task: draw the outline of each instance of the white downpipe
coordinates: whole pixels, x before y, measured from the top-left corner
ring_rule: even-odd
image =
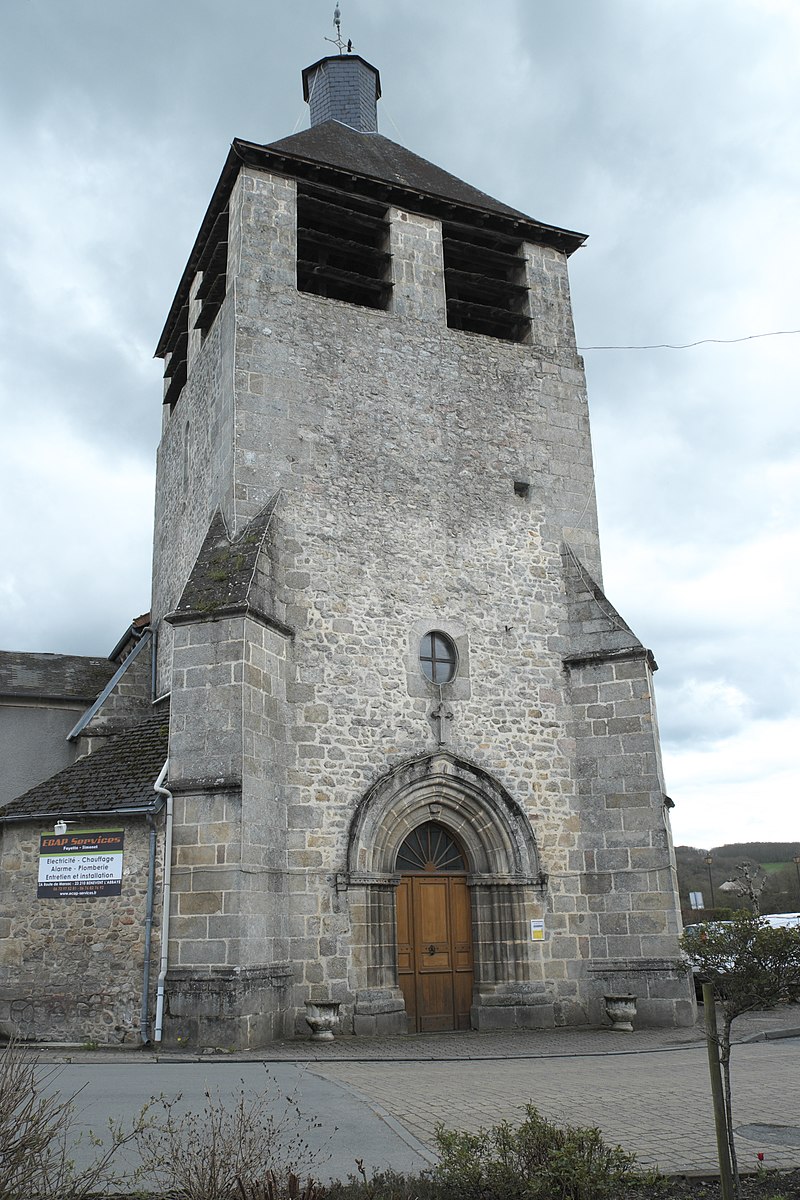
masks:
[[[167,759],[154,785],[154,790],[166,798],[165,840],[162,903],[160,969],[157,984],[156,1008],[154,1032],[154,1041],[158,1044],[162,1039],[165,981],[168,968],[171,882],[173,819],[173,795],[163,784],[168,772],[169,759]]]

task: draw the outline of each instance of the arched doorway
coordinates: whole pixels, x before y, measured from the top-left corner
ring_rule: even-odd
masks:
[[[403,993],[410,1031],[425,1032],[470,1028],[473,982],[472,922],[465,855],[452,834],[443,825],[429,821],[415,828],[406,838],[398,851],[395,869],[400,876],[396,899],[398,983]]]
[[[414,1003],[408,978],[400,985],[399,933],[403,938],[406,975],[412,967],[411,955],[426,951],[433,961],[438,943],[445,941],[457,958],[464,943],[474,957],[471,1006],[465,1001],[471,986],[458,978],[453,987],[461,989],[449,1027],[506,1028],[528,1021],[528,1008],[547,993],[541,950],[531,939],[531,919],[542,919],[546,876],[540,871],[534,835],[527,815],[498,782],[478,766],[442,751],[404,762],[375,781],[356,808],[350,824],[345,870],[336,875],[337,894],[347,893],[355,997],[354,1032],[382,1034],[419,1028],[419,1014],[408,1020],[407,1001]],[[451,873],[460,880],[444,889],[430,890],[431,905],[438,894],[441,938],[416,936],[415,886],[403,883],[405,876],[435,881],[450,878],[451,871],[418,869],[421,863],[400,858],[400,851],[413,833],[430,822],[444,829],[460,853],[464,867]],[[427,909],[423,907],[423,926],[430,930]],[[426,1016],[441,1017],[446,1005]],[[416,889],[428,899],[428,891],[419,884]]]

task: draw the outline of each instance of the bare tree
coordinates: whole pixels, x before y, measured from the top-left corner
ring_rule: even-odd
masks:
[[[83,1200],[111,1183],[118,1190],[122,1183],[135,1181],[137,1172],[120,1174],[114,1170],[115,1160],[120,1150],[140,1136],[147,1122],[147,1109],[143,1111],[131,1127],[126,1129],[109,1122],[109,1138],[105,1141],[89,1137],[95,1152],[88,1165],[79,1170],[71,1157],[82,1134],[77,1129],[74,1102],[78,1092],[65,1096],[56,1089],[60,1068],[39,1068],[37,1057],[12,1040],[0,1055],[0,1200]]]
[[[760,916],[760,900],[767,882],[767,877],[765,873],[748,861],[743,861],[737,864],[738,876],[731,881],[733,891],[737,895],[745,899],[755,917]]]

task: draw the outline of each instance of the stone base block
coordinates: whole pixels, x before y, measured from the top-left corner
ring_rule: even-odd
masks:
[[[408,1020],[403,996],[399,989],[368,989],[357,993],[356,1000],[353,1011],[353,1033],[360,1036],[387,1036],[395,1034],[404,1034],[408,1032]]]
[[[532,1029],[554,1028],[555,1022],[555,1005],[553,996],[546,991],[543,984],[520,984],[500,985],[491,989],[477,991],[471,1010],[471,1028],[481,1031],[491,1030]]]
[[[94,1043],[104,1046],[138,1042],[140,1038],[140,1001],[131,988],[91,989],[90,984],[84,992],[70,989],[57,990],[42,984],[27,980],[23,983],[0,988],[0,1036],[32,1041],[50,1041],[79,1044]]]
[[[176,970],[169,973],[166,980],[163,1045],[173,1047],[221,1048],[235,1050],[255,1048],[286,1035],[287,1011],[286,997],[292,976],[291,963],[279,963],[235,970],[220,970],[201,976],[189,971]]]

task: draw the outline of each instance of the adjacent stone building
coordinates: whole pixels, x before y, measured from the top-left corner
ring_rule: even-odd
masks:
[[[165,361],[164,426],[158,457],[153,593],[154,699],[169,696],[167,800],[157,819],[172,898],[164,925],[163,1009],[155,1035],[181,1044],[249,1046],[302,1030],[305,1001],[339,1001],[342,1031],[358,1034],[469,1028],[543,1027],[600,1021],[603,992],[634,992],[645,1024],[690,1024],[694,1005],[678,951],[680,916],[652,690],[653,659],[603,594],[584,375],[573,332],[566,261],[583,236],[543,224],[487,196],[377,133],[378,71],[358,55],[323,58],[302,75],[312,128],[268,146],[234,141],[157,347]]]
[[[159,971],[159,928],[163,887],[164,797],[153,788],[168,753],[168,703],[152,704],[152,631],[148,614],[135,619],[107,658],[0,652],[0,737],[3,797],[0,819],[0,1031],[27,1038],[86,1043],[150,1040]]]

